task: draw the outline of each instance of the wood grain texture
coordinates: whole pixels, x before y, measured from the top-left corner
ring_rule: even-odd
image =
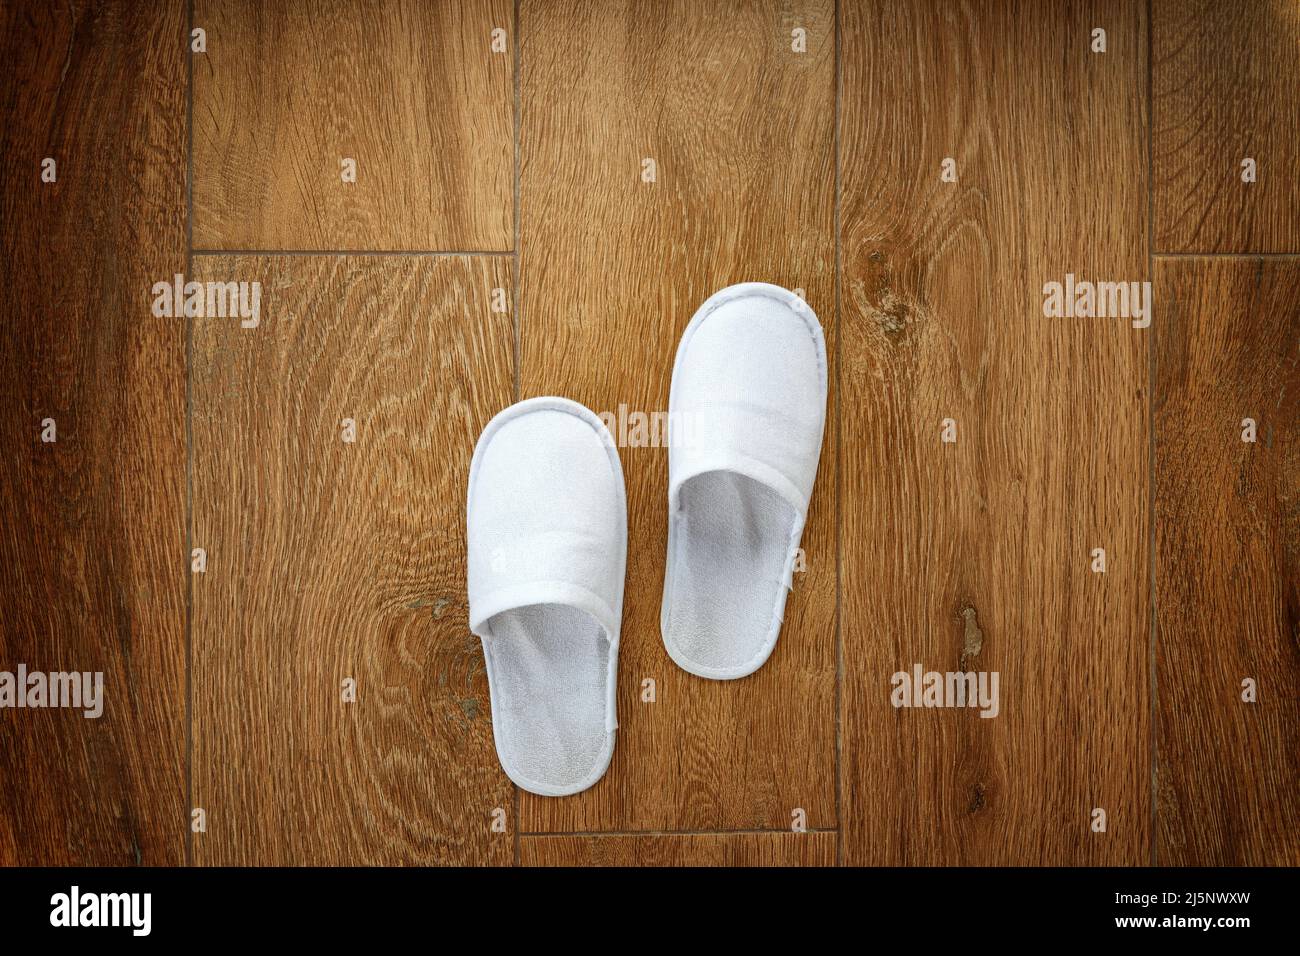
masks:
[[[195,0],[195,24],[207,30],[208,52],[194,55],[194,242],[199,249],[511,250],[513,243],[513,12],[510,0],[324,0],[309,5],[251,0]],[[356,182],[343,183],[340,163],[343,156],[357,160]],[[507,31],[506,52],[492,52],[492,30]]]
[[[1072,273],[1093,280],[1146,280],[1145,27],[1142,6],[1122,2],[965,4],[885,0],[842,5],[842,500],[842,767],[843,861],[847,864],[1137,864],[1149,859],[1151,818],[1149,733],[1148,334],[1123,318],[1049,319],[1043,315],[1043,285]],[[894,709],[890,676],[917,664],[928,671],[1000,673],[1000,713],[986,720],[974,709]],[[1108,29],[1108,53],[1089,52],[1090,30],[1099,23]],[[1093,807],[1108,813],[1107,833],[1089,831]],[[956,159],[957,183],[940,181],[943,158]],[[1106,549],[1106,573],[1091,572],[1091,549]],[[941,443],[941,422],[955,419],[957,443]]]
[[[0,865],[177,865],[184,862],[184,594],[185,568],[184,321],[151,316],[149,287],[185,265],[183,6],[175,2],[142,7],[97,3],[60,6],[15,1],[0,10],[2,199],[4,295],[0,297],[0,513],[0,670],[103,672],[103,715],[89,720],[78,710],[0,710]],[[41,183],[42,159],[57,161],[57,182]],[[45,419],[54,419],[57,441],[40,440]]]
[[[208,812],[208,832],[195,837],[195,861],[201,864],[504,864],[513,858],[514,795],[494,755],[482,652],[468,629],[465,593],[464,494],[474,442],[491,415],[509,402],[512,385],[512,318],[489,310],[492,288],[509,288],[510,263],[494,258],[332,257],[200,258],[200,279],[263,282],[261,327],[246,330],[230,319],[196,319],[193,343],[194,543],[208,550],[208,570],[195,576],[193,613],[194,801]],[[341,704],[341,684],[349,676],[357,681],[357,703]],[[507,832],[490,832],[495,808],[506,810]],[[343,441],[342,419],[356,422],[356,442]]]
[[[834,41],[832,3],[620,3],[522,3],[521,386],[523,396],[563,393],[599,412],[666,412],[673,356],[688,319],[708,295],[730,283],[759,279],[801,289],[834,342]],[[622,447],[629,516],[629,542],[618,694],[619,737],[610,770],[592,790],[562,801],[522,794],[523,831],[788,828],[794,809],[804,809],[809,827],[834,826],[835,669],[834,394],[805,539],[807,571],[796,575],[780,639],[770,660],[755,675],[738,681],[712,682],[684,673],[666,656],[659,628],[666,541],[667,448]],[[791,30],[807,29],[807,53],[791,52]],[[656,680],[656,703],[641,703],[642,680]],[[658,164],[654,183],[641,180],[646,157]]]
[[[1218,259],[1157,262],[1157,295],[1164,305],[1157,333],[1157,512],[1158,862],[1163,865],[1300,865],[1300,630],[1300,263]],[[1242,680],[1249,677],[1258,685],[1257,701],[1242,701]],[[1257,442],[1242,442],[1242,420],[1257,422]]]
[[[525,866],[560,867],[571,866],[666,867],[826,867],[835,865],[836,836],[833,832],[819,831],[801,834],[774,832],[769,833],[614,835],[591,836],[563,835],[524,837],[521,841],[521,864]]]
[[[1231,4],[1207,0],[1154,0],[1152,8],[1154,211],[1156,252],[1300,252],[1300,90],[1300,5],[1293,0],[1240,0]],[[1247,156],[1257,160],[1257,180],[1243,184],[1241,163]]]
[[[200,249],[509,250],[515,245],[515,32],[520,38],[520,368],[513,316],[490,311],[491,289],[513,286],[508,256],[197,256],[197,279],[262,281],[261,327],[196,318],[188,371],[185,320],[151,315],[152,284],[186,270],[186,4],[12,2],[0,4],[0,221],[6,280],[0,314],[0,669],[103,671],[106,712],[0,708],[0,865],[373,864],[711,866],[883,864],[1300,864],[1300,264],[1285,258],[1159,258],[1148,276],[1149,252],[1300,253],[1300,8],[1291,0],[1152,3],[1099,0],[840,0],[805,0],[577,2],[491,0],[282,3],[194,0],[209,52],[193,56],[194,241]],[[709,293],[747,279],[804,289],[833,351],[824,455],[780,644],[757,675],[723,684],[693,678],[668,660],[658,631],[666,530],[667,450],[624,446],[630,530],[616,756],[597,787],[565,800],[517,794],[496,762],[481,649],[465,620],[464,492],[472,449],[485,422],[520,393],[569,395],[599,412],[664,412],[680,332]],[[1155,281],[1155,323],[1043,317],[1042,286],[1069,273],[1088,280]],[[890,675],[914,666],[999,672],[1001,713],[890,707]],[[207,572],[188,574],[187,455],[192,456],[192,544],[207,549]],[[192,722],[187,722],[186,599],[193,587]],[[208,832],[187,833],[189,774]],[[837,137],[842,312],[835,306]],[[343,155],[359,159],[358,183],[339,181]],[[1240,183],[1244,155],[1259,160],[1258,183]],[[344,677],[358,680],[358,703],[339,701]],[[58,159],[58,182],[40,183],[44,157]],[[941,419],[957,420],[958,443],[940,442]],[[1106,54],[1088,51],[1096,26],[1109,34]],[[1258,421],[1258,442],[1240,442],[1244,417]],[[943,158],[956,159],[958,182],[940,182]],[[1106,548],[1106,573],[1091,572],[1092,548]],[[1089,830],[1094,807],[1107,810],[1106,833]],[[44,418],[57,421],[57,443],[39,440]],[[491,52],[493,28],[507,29],[507,51]],[[797,808],[814,832],[787,831]]]

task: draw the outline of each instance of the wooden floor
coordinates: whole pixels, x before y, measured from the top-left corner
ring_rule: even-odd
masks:
[[[1300,864],[1300,85],[1300,0],[999,2],[887,0],[614,3],[535,0],[100,3],[3,7],[3,324],[0,334],[0,669],[103,671],[105,713],[0,708],[0,862],[7,864],[394,864],[585,865]],[[612,414],[665,411],[676,342],[698,304],[724,284],[766,280],[799,290],[820,316],[831,352],[831,392],[822,461],[780,643],[764,669],[740,682],[704,682],[671,664],[658,633],[666,527],[667,449],[623,446],[630,539],[614,762],[595,788],[563,800],[517,792],[496,763],[483,655],[467,624],[463,495],[474,441],[492,414],[519,398],[560,393]],[[998,673],[999,710],[892,707],[891,676],[914,669]],[[173,278],[261,284],[260,320],[154,315],[151,288]],[[1045,316],[1045,283],[1151,282],[1153,318]]]

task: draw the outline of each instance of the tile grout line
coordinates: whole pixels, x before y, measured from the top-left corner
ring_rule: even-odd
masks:
[[[1148,519],[1149,621],[1148,658],[1150,703],[1149,708],[1149,768],[1151,839],[1150,864],[1156,867],[1158,858],[1158,730],[1156,643],[1157,639],[1156,540],[1156,476],[1155,425],[1156,355],[1154,327],[1147,342],[1148,358],[1147,420],[1148,430]],[[1154,123],[1153,2],[1147,1],[1147,143],[1148,207],[1147,211],[1148,279],[1154,284]]]
[[[521,71],[520,0],[514,0],[513,6],[514,26],[513,59],[513,124],[514,128],[513,147],[513,272],[514,283],[513,320],[514,377],[513,384],[515,402],[521,400],[521,372],[520,365],[521,343],[521,223],[520,219],[521,199]]]
[[[521,344],[521,234],[520,211],[521,178],[520,172],[521,136],[521,77],[520,0],[513,0],[514,25],[512,82],[513,88],[513,255],[512,267],[513,289],[513,398],[517,403],[521,398],[521,371],[520,366]],[[521,867],[520,787],[514,783],[513,792],[514,839],[513,844],[513,866]]]
[[[1222,252],[1204,253],[1182,252],[1152,252],[1152,257],[1158,259],[1242,259],[1246,260],[1263,259],[1269,259],[1285,261],[1289,260],[1300,259],[1300,252]]]
[[[755,835],[779,835],[790,834],[800,836],[819,833],[838,834],[838,828],[818,827],[810,827],[798,833],[787,828],[719,830],[635,830],[613,831],[542,831],[524,832],[519,835],[525,838],[561,838],[643,837],[730,836]]]
[[[364,256],[387,257],[493,257],[504,258],[515,257],[518,252],[514,249],[492,250],[377,250],[355,249],[317,250],[293,249],[193,249],[192,254],[196,256],[285,256]]]
[[[843,822],[842,777],[843,772],[842,703],[844,673],[842,631],[842,468],[842,331],[843,315],[842,310],[841,197],[842,193],[840,132],[842,69],[840,6],[839,0],[835,0],[833,32],[834,40],[834,106],[833,115],[834,183],[834,238],[835,362],[835,419],[836,425],[835,510],[835,569],[836,595],[835,628],[836,674],[834,701],[835,754],[836,866],[843,866]]]
[[[194,866],[194,834],[191,820],[194,806],[193,793],[193,603],[194,580],[193,571],[189,566],[193,547],[193,440],[192,417],[192,346],[193,318],[187,316],[185,338],[185,409],[186,478],[185,553],[183,557],[187,575],[185,644],[186,778],[186,811],[183,816],[186,829],[186,866]],[[193,52],[191,48],[194,18],[194,0],[187,0],[188,27],[183,39],[187,62],[187,242],[186,275],[192,274],[194,254],[193,229],[194,140],[193,131],[194,71]]]

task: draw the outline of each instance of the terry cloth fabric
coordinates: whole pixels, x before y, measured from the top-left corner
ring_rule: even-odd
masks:
[[[701,306],[683,334],[673,369],[669,415],[669,528],[661,629],[668,655],[685,670],[708,679],[735,679],[754,672],[769,658],[778,637],[821,450],[827,395],[827,357],[822,329],[810,306],[790,291],[767,283],[745,283],[720,290]]]
[[[616,728],[615,691],[626,554],[626,510],[623,477],[616,448],[602,421],[584,406],[560,397],[530,399],[505,409],[488,424],[478,442],[471,465],[467,501],[468,589],[471,630],[481,638],[487,667],[495,744],[503,769],[521,788],[543,795],[568,795],[588,788],[603,775],[613,753]]]

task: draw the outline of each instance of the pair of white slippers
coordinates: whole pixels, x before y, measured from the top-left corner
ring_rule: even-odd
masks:
[[[616,726],[616,681],[627,545],[626,503],[622,470],[614,441],[601,419],[589,409],[565,398],[541,397],[514,404],[494,417],[481,434],[471,465],[467,500],[468,586],[471,630],[481,638],[485,655],[496,749],[506,774],[524,790],[547,796],[570,795],[592,786],[604,773],[613,754]],[[756,671],[770,655],[778,638],[822,445],[827,393],[827,361],[823,331],[812,309],[791,291],[764,283],[745,283],[720,290],[701,306],[683,334],[673,369],[668,420],[669,468],[669,529],[660,629],[668,655],[686,671],[710,679],[735,679]]]

